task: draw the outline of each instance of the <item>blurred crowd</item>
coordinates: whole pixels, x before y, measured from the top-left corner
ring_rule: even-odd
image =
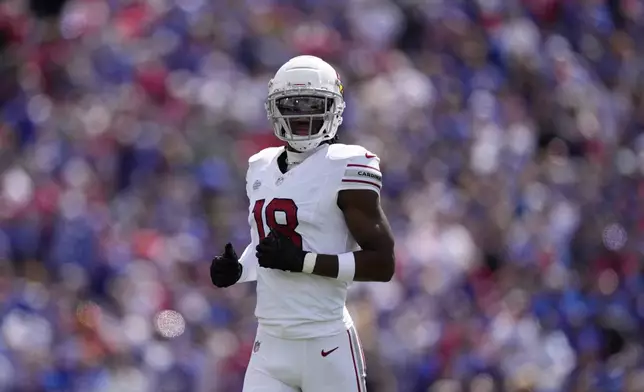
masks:
[[[54,2],[6,0],[0,3],[0,391],[239,392],[255,332],[253,283],[220,290],[212,288],[207,272],[209,261],[230,240],[241,250],[249,242],[244,176],[249,155],[275,143],[263,107],[269,78],[290,56],[316,54],[336,66],[345,84],[347,108],[340,136],[344,143],[359,143],[381,156],[385,186],[381,197],[396,236],[398,265],[395,280],[386,284],[354,284],[348,301],[366,350],[370,392],[522,392],[635,392],[644,390],[644,178],[644,40],[644,3],[635,0],[69,0],[58,12]]]

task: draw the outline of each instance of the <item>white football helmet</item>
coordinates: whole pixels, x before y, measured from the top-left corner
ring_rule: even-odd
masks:
[[[342,115],[345,108],[345,103],[343,97],[343,86],[337,73],[333,67],[318,57],[304,55],[292,58],[279,69],[268,85],[268,97],[265,104],[267,115],[277,138],[288,143],[295,150],[301,152],[309,151],[316,148],[323,142],[334,138],[343,119]]]

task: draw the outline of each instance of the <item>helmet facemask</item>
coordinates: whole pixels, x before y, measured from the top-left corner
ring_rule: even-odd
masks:
[[[284,92],[277,93],[268,97],[266,104],[267,115],[273,127],[275,135],[281,140],[287,142],[294,150],[302,152],[312,150],[326,140],[333,139],[342,120],[341,116],[344,108],[344,103],[341,96],[330,92],[315,90],[310,91]]]

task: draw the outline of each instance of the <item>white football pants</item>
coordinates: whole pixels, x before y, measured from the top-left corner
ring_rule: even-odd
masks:
[[[366,392],[366,370],[363,352],[355,329],[353,327],[345,332],[334,336],[313,339],[287,340],[274,337],[258,332],[249,364],[245,376],[243,392]]]

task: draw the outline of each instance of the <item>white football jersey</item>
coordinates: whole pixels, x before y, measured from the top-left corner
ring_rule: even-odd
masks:
[[[314,253],[334,255],[359,250],[359,247],[347,228],[342,212],[337,205],[337,195],[340,190],[355,189],[366,189],[379,193],[382,183],[378,158],[362,147],[353,145],[331,144],[322,147],[284,175],[279,169],[277,159],[284,151],[283,147],[267,148],[250,158],[246,188],[249,201],[249,220],[252,241],[240,259],[245,268],[241,281],[257,279],[257,304],[255,313],[261,330],[271,335],[283,338],[298,339],[329,336],[346,331],[353,323],[345,307],[348,283],[334,279],[311,274],[287,272],[258,267],[254,249],[261,239],[269,233],[270,227],[282,226],[281,231],[306,250]]]

